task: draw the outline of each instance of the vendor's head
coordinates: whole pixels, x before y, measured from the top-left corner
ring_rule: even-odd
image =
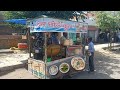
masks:
[[[77,32],[76,37],[80,37],[80,33],[78,33]]]
[[[48,32],[46,33],[48,38],[50,38],[51,34],[52,33]]]
[[[55,32],[50,33],[55,36],[58,36],[58,34],[59,33]]]
[[[87,41],[88,43],[92,41],[92,37],[88,37]]]
[[[67,38],[67,33],[65,32],[63,32],[63,36]]]

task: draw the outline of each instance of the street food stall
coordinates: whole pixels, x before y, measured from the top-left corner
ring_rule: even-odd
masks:
[[[81,43],[77,44],[73,42],[71,38],[69,37],[69,33],[87,33],[87,31],[88,25],[85,23],[70,21],[46,17],[42,18],[39,18],[28,20],[27,23],[29,34],[28,32],[29,50],[29,55],[30,57],[28,59],[28,71],[32,74],[41,79],[52,79],[61,78],[67,75],[71,75],[71,74],[79,72],[85,69],[85,60],[83,50],[83,46]],[[61,44],[59,40],[58,40],[57,44],[52,41],[53,42],[48,44],[48,42],[51,36],[53,35],[55,36],[54,32],[55,33],[58,33],[62,36],[63,33],[67,33],[67,36],[63,43]],[[54,38],[52,37],[53,40],[56,40],[54,36]]]

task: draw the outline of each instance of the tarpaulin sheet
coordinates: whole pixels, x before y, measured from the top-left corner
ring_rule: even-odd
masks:
[[[11,19],[9,20],[2,20],[3,22],[7,22],[11,23],[18,24],[26,25],[27,20],[25,19]]]
[[[88,27],[89,26],[85,23],[76,22],[72,21],[68,21],[59,19],[49,18],[40,18],[36,19],[30,20],[28,25],[30,28],[30,32],[67,32],[78,33],[76,32],[80,33],[79,32],[87,33]]]

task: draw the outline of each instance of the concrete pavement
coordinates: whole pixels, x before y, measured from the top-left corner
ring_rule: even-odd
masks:
[[[9,49],[0,49],[0,54],[5,53],[13,53],[15,52]]]
[[[29,56],[29,54],[27,53],[13,53],[13,51],[8,49],[4,49],[0,50],[0,72],[1,72],[14,69],[19,68],[25,67],[27,60]]]

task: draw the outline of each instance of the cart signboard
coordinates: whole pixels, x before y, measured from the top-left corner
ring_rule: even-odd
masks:
[[[29,63],[28,67],[28,71],[29,71],[34,75],[38,77],[38,78],[45,79],[45,63],[44,62],[39,60],[39,61],[31,59],[28,59],[28,63]],[[32,62],[31,63],[31,61],[32,61]]]
[[[88,24],[87,23],[71,21],[67,21],[59,19],[49,18],[37,18],[39,19],[35,19],[31,20],[29,24],[31,25],[29,25],[30,29],[30,32],[64,32],[79,33],[87,33]]]

